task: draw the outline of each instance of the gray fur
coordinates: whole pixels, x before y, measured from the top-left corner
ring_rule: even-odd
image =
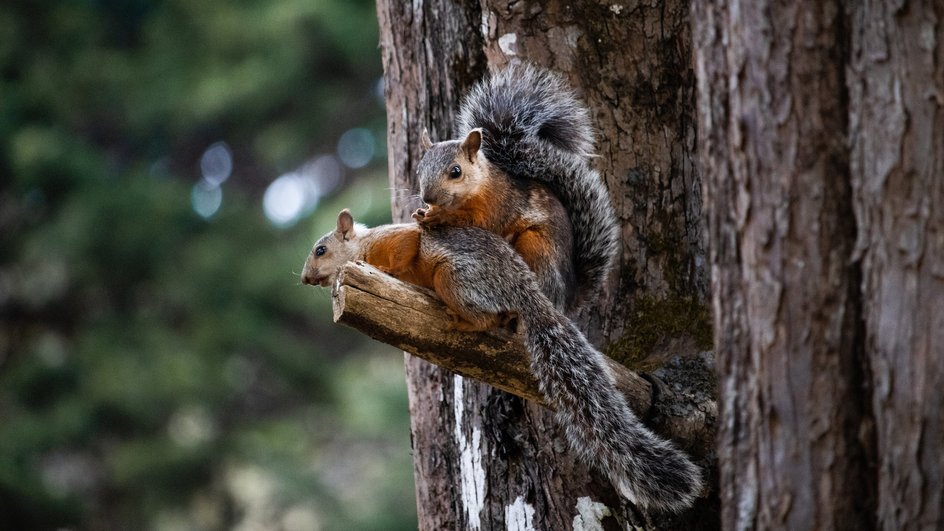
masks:
[[[518,254],[498,236],[475,227],[443,227],[425,231],[421,243],[421,255],[451,257],[441,265],[443,273],[451,277],[446,284],[455,287],[459,305],[451,309],[471,322],[483,314],[514,314],[518,316],[527,347],[532,356],[531,369],[539,383],[540,391],[555,408],[555,416],[572,450],[605,473],[622,495],[637,505],[665,510],[678,511],[690,506],[702,488],[700,470],[669,442],[653,435],[632,412],[607,371],[602,354],[593,348],[573,323],[542,294],[533,275]]]
[[[485,82],[480,83],[470,91],[460,110],[459,123],[459,137],[463,137],[472,129],[481,127],[498,138],[527,142],[534,138],[565,152],[586,159],[593,157],[593,132],[588,111],[579,101],[573,91],[559,75],[526,63],[522,64],[511,64]]]
[[[603,179],[592,166],[594,138],[588,111],[559,75],[527,64],[513,64],[474,87],[460,108],[459,137],[464,138],[472,129],[483,128],[482,150],[489,162],[514,178],[532,179],[544,183],[558,196],[570,215],[574,238],[574,267],[576,272],[577,294],[572,310],[595,297],[613,265],[619,248],[618,223]]]
[[[460,142],[456,140],[434,143],[425,153],[418,166],[417,173],[423,201],[428,204],[434,202],[431,198],[436,197],[443,198],[443,188],[440,183],[442,174],[446,171],[447,166],[451,165],[456,156]],[[445,202],[441,205],[445,207],[450,206],[449,202]]]

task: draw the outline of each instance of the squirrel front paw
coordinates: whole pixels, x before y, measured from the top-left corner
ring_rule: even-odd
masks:
[[[424,208],[419,208],[415,210],[412,216],[418,223],[426,227],[430,227],[440,225],[442,220],[441,221],[440,209],[430,206]]]
[[[428,211],[424,208],[418,208],[412,213],[411,217],[417,222],[422,224],[426,217]]]

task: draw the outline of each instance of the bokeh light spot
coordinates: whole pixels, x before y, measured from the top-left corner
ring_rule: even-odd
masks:
[[[310,180],[301,178],[296,173],[290,173],[279,177],[270,184],[263,197],[263,208],[266,216],[270,221],[279,226],[287,226],[292,224],[300,218],[306,205],[306,195],[313,193],[308,188],[312,185]]]
[[[369,164],[374,155],[376,149],[375,142],[372,135],[369,130],[362,128],[355,128],[347,131],[340,137],[337,150],[338,156],[345,165],[353,169],[361,168]]]
[[[215,435],[216,429],[209,414],[204,408],[196,406],[190,406],[177,411],[171,418],[166,429],[170,439],[180,446],[192,446],[211,440]]]
[[[203,179],[214,186],[218,186],[228,179],[233,169],[233,162],[230,147],[223,141],[215,143],[208,147],[201,157],[200,166]]]
[[[192,207],[196,213],[205,219],[211,218],[220,208],[222,201],[222,191],[220,187],[203,180],[195,184],[192,190],[191,197]]]
[[[342,168],[337,158],[331,155],[323,155],[316,158],[311,162],[303,167],[302,173],[311,178],[316,185],[317,196],[320,197],[327,195],[334,190],[341,184],[342,178]]]

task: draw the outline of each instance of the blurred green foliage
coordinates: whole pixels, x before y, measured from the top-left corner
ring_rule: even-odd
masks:
[[[263,215],[262,196],[269,183],[318,155],[333,152],[342,133],[354,127],[366,128],[380,144],[385,136],[374,3],[345,0],[60,0],[13,0],[0,6],[0,297],[0,529],[412,529],[416,527],[409,449],[409,428],[401,356],[331,323],[329,295],[298,283],[298,274],[313,239],[330,228],[338,208],[351,206],[364,221],[383,222],[388,214],[382,151],[365,167],[344,172],[343,186],[321,201],[316,211],[291,227],[276,227]],[[232,155],[232,176],[223,184],[221,208],[205,220],[191,207],[191,193],[201,174],[201,155],[215,142],[225,142]]]

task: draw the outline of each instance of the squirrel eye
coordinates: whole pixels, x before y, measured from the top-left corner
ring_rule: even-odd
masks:
[[[452,179],[455,179],[461,176],[462,171],[460,166],[458,165],[454,165],[454,166],[450,168],[448,176]]]
[[[326,246],[318,246],[315,250],[315,257],[319,257],[325,254],[326,250]]]

